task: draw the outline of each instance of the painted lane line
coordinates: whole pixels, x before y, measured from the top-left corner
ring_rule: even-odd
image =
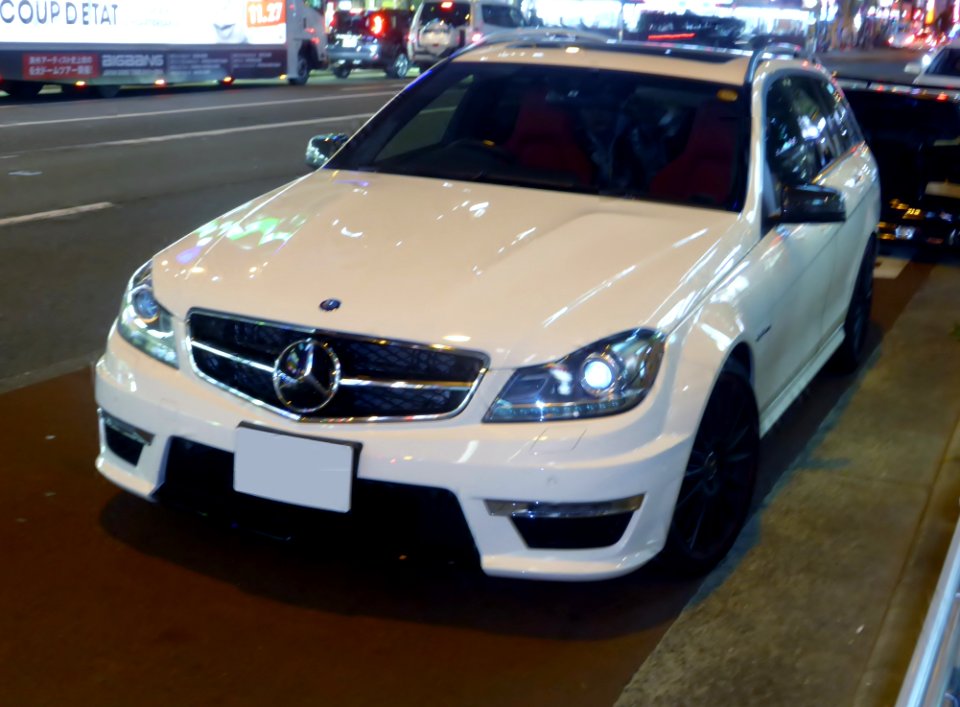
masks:
[[[100,202],[96,203],[18,216],[5,218],[0,218],[0,227],[15,225],[39,221],[56,219],[81,214],[104,210],[111,208],[115,205],[109,202]]]
[[[70,149],[86,149],[104,147],[129,146],[198,138],[222,136],[230,134],[289,127],[293,127],[340,122],[358,119],[367,120],[373,113],[363,113],[285,122],[253,125],[231,128],[166,135],[73,145],[51,148],[60,151]]]
[[[8,123],[0,123],[0,129],[98,121],[131,119],[135,118],[177,114],[227,110],[270,106],[274,107],[292,104],[298,104],[337,101],[359,98],[392,96],[396,95],[397,91],[381,91],[377,92],[356,93],[310,98],[293,99],[285,101],[269,101],[167,110],[100,116],[81,117]]]

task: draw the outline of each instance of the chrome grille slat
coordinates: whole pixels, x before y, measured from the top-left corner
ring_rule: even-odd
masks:
[[[188,345],[192,367],[199,377],[246,400],[296,420],[324,422],[380,421],[442,419],[456,415],[466,406],[487,367],[487,359],[481,354],[437,346],[342,334],[197,310],[187,317]],[[278,398],[273,385],[274,363],[288,345],[307,337],[324,342],[337,352],[343,371],[340,387],[329,403],[315,413],[304,415],[289,411]]]

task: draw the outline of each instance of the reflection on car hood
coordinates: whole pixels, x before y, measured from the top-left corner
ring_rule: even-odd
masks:
[[[179,318],[195,307],[326,329],[486,351],[496,368],[552,360],[602,337],[642,325],[669,331],[743,253],[736,213],[511,187],[389,175],[321,170],[244,205],[205,226],[159,254],[153,262],[157,298]],[[343,303],[335,312],[320,311],[319,304],[332,297]]]

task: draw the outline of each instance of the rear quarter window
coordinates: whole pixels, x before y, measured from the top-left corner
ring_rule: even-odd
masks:
[[[512,7],[503,5],[488,5],[486,4],[481,6],[481,16],[484,23],[494,25],[501,27],[514,28],[519,27],[523,25],[522,17],[518,10]]]
[[[470,7],[469,3],[463,3],[455,2],[453,3],[444,2],[440,3],[424,3],[421,15],[421,24],[426,24],[431,21],[440,20],[452,25],[457,26],[468,24],[470,17]]]

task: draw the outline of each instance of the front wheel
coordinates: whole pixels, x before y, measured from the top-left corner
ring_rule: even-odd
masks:
[[[675,508],[662,559],[669,568],[684,576],[700,576],[710,571],[726,556],[739,534],[747,518],[756,480],[759,452],[759,431],[758,414],[752,389],[746,375],[736,367],[730,366],[721,373],[709,399],[696,435]]]
[[[346,64],[339,64],[334,66],[332,70],[334,76],[339,79],[346,79],[350,75],[352,67]]]
[[[3,83],[0,88],[14,98],[19,99],[32,99],[37,97],[43,88],[43,84],[39,82],[8,81]]]
[[[298,56],[295,75],[288,77],[288,84],[299,86],[305,85],[308,81],[310,73],[310,63],[306,54],[301,52]]]
[[[386,69],[385,71],[388,77],[392,78],[403,79],[408,75],[411,65],[410,61],[406,54],[402,52],[400,52]]]

